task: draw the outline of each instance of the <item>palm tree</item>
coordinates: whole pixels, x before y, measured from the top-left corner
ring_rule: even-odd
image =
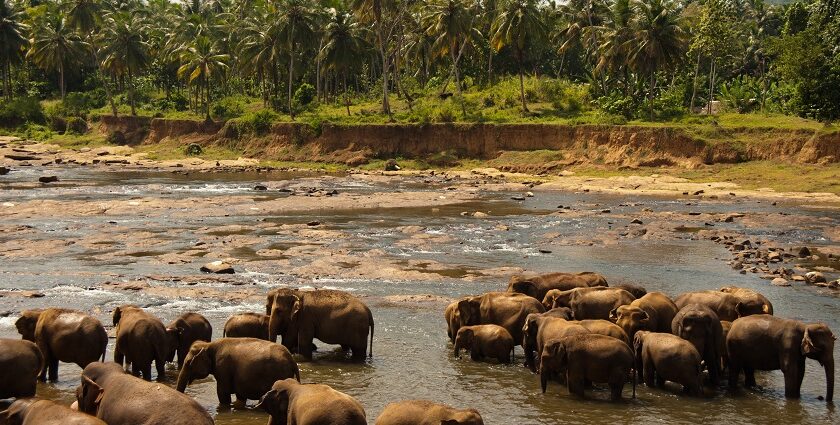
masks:
[[[101,52],[103,68],[118,76],[125,76],[128,82],[129,92],[129,101],[132,115],[136,115],[136,105],[133,80],[135,75],[145,68],[150,61],[149,52],[149,45],[145,39],[147,27],[135,13],[125,12],[118,12],[107,16],[104,27],[105,31],[104,38],[107,42]]]
[[[322,47],[319,53],[319,59],[323,62],[325,71],[331,71],[342,76],[346,110],[350,117],[350,103],[347,85],[347,75],[358,63],[363,56],[364,50],[364,42],[360,35],[361,30],[350,14],[343,12],[335,12],[326,28]]]
[[[597,31],[601,33],[601,40],[598,61],[594,70],[597,74],[601,75],[605,73],[618,74],[624,73],[625,96],[629,88],[628,66],[632,40],[635,35],[631,26],[633,13],[629,0],[616,0],[612,5],[610,12],[604,25],[597,27]]]
[[[462,114],[466,119],[466,111],[462,91],[458,63],[469,40],[473,38],[478,39],[482,35],[472,26],[477,12],[467,5],[466,0],[441,0],[427,7],[432,10],[423,20],[427,34],[436,37],[432,47],[432,51],[442,56],[449,55],[452,65],[452,72],[455,78],[457,93],[461,104]]]
[[[23,58],[25,49],[29,45],[25,35],[29,27],[22,23],[23,17],[23,12],[10,3],[9,0],[0,0],[0,64],[3,70],[4,95],[7,100],[12,99],[11,76],[11,67],[12,63],[20,63]]]
[[[177,73],[180,78],[186,78],[189,85],[198,84],[197,89],[200,93],[202,84],[204,86],[206,119],[211,121],[210,114],[211,93],[210,82],[214,76],[223,72],[228,68],[229,55],[219,53],[218,48],[206,37],[201,36],[194,41],[193,45],[184,50],[181,57],[183,63],[179,68]]]
[[[75,28],[82,34],[89,34],[98,28],[102,20],[102,16],[104,7],[99,0],[70,0],[62,5],[67,17],[67,24]]]
[[[59,16],[48,16],[39,23],[34,31],[34,37],[29,41],[32,47],[25,56],[30,59],[38,66],[48,71],[59,71],[59,84],[62,101],[66,98],[65,77],[66,66],[82,61],[89,51],[89,46],[67,23],[65,19]]]
[[[382,85],[383,91],[382,112],[391,116],[391,111],[389,101],[389,83],[388,76],[390,68],[390,64],[388,50],[388,36],[385,29],[385,12],[392,8],[394,0],[352,0],[352,8],[356,13],[359,16],[373,21],[374,32],[375,32],[381,60],[382,70]]]
[[[518,71],[520,83],[520,91],[523,113],[528,113],[524,90],[523,64],[526,52],[531,45],[539,42],[546,34],[546,28],[535,0],[508,0],[502,7],[491,27],[491,45],[497,52],[506,47],[511,47],[514,51],[518,66]]]
[[[289,55],[288,72],[288,105],[290,117],[294,120],[294,112],[292,102],[294,70],[294,62],[297,45],[306,40],[311,40],[315,26],[315,19],[316,13],[310,8],[305,0],[285,0],[281,8],[280,24],[283,30]]]
[[[276,90],[278,65],[279,61],[282,56],[283,40],[283,35],[277,20],[268,18],[274,15],[273,5],[269,5],[267,13],[259,12],[255,17],[246,20],[239,44],[239,60],[243,71],[250,74],[256,74],[257,80],[263,87],[262,93],[264,105],[268,104],[269,94],[269,89],[265,87],[266,80],[271,79],[272,89]],[[272,93],[276,96],[276,92]]]

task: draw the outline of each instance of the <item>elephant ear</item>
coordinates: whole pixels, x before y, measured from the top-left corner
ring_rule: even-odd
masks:
[[[612,321],[617,321],[619,317],[618,314],[618,308],[615,308],[611,310],[609,314],[609,319]]]
[[[801,346],[801,350],[802,354],[807,355],[817,353],[819,350],[813,343],[808,329],[806,329],[802,341]]]
[[[745,311],[745,307],[742,302],[737,302],[735,306],[735,311],[737,315],[737,318],[744,317],[748,315]]]
[[[273,417],[283,418],[285,419],[287,415],[289,396],[288,391],[284,389],[271,389],[261,397],[258,403],[255,407],[257,409],[261,409],[268,413]]]
[[[81,398],[79,400],[79,409],[90,414],[95,415],[98,409],[104,394],[104,389],[91,379],[83,375]]]
[[[301,297],[294,295],[294,300],[292,308],[291,317],[292,321],[296,319],[303,306],[303,303]]]
[[[120,307],[116,307],[113,312],[112,318],[113,326],[117,326],[121,318],[121,313],[122,315],[121,309]]]

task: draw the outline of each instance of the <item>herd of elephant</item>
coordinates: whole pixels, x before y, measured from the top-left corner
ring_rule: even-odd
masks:
[[[116,339],[112,362],[105,362],[108,334],[98,319],[76,310],[53,308],[24,311],[15,324],[23,339],[0,339],[0,399],[16,398],[0,415],[0,425],[198,425],[215,423],[208,412],[184,392],[193,381],[213,375],[220,405],[231,405],[231,394],[242,407],[247,400],[260,400],[256,407],[270,414],[269,425],[367,425],[365,410],[357,400],[326,385],[300,383],[300,371],[292,353],[311,361],[315,339],[340,346],[356,361],[362,361],[372,352],[374,323],[370,309],[359,299],[343,291],[331,290],[302,291],[278,287],[267,294],[266,314],[250,313],[236,314],[226,321],[222,338],[211,341],[212,327],[205,317],[193,312],[183,314],[166,327],[161,320],[136,305],[123,305],[112,311]],[[481,416],[475,409],[459,409],[425,400],[405,400],[389,404],[376,420],[377,425],[463,424],[484,425]],[[76,401],[70,406],[35,397],[37,381],[57,380],[59,362],[75,363],[83,368],[80,385],[76,389]],[[179,370],[176,388],[151,382],[153,362],[160,382],[166,380],[165,365],[177,358]],[[280,335],[282,344],[275,343]]]
[[[618,285],[610,287],[602,275],[591,272],[573,273],[525,274],[512,277],[505,292],[493,292],[463,298],[448,305],[444,314],[456,356],[468,349],[473,360],[493,358],[500,362],[511,363],[514,346],[521,345],[525,353],[525,366],[539,374],[543,393],[551,379],[565,383],[570,393],[582,397],[588,384],[603,383],[609,386],[612,400],[620,400],[625,383],[632,382],[634,398],[638,377],[649,387],[662,387],[667,380],[681,385],[686,393],[702,396],[704,383],[716,389],[723,372],[728,371],[729,387],[735,388],[743,371],[746,387],[755,386],[755,370],[782,370],[784,377],[786,398],[799,398],[807,358],[816,359],[826,370],[826,401],[832,401],[834,385],[834,342],[837,338],[824,323],[809,324],[773,316],[773,304],[764,296],[750,289],[735,287],[684,293],[673,299],[660,292],[649,292],[637,285]]]

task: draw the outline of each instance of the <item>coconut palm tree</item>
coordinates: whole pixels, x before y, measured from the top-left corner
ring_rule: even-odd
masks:
[[[179,68],[177,73],[180,78],[185,78],[190,85],[197,85],[197,89],[200,94],[203,85],[204,91],[206,120],[211,120],[210,115],[211,91],[210,84],[212,79],[216,76],[224,72],[228,67],[229,55],[220,53],[217,47],[211,42],[209,38],[203,36],[196,39],[193,44],[184,50],[181,56],[182,64]]]
[[[347,75],[359,62],[363,56],[365,48],[365,44],[361,34],[361,28],[349,13],[335,11],[327,25],[323,40],[323,45],[319,53],[319,59],[323,62],[325,71],[331,71],[342,76],[346,110],[350,117],[350,103],[347,85]]]
[[[98,28],[102,21],[102,17],[105,10],[100,0],[70,0],[62,4],[62,8],[67,17],[67,24],[75,28],[81,33],[86,35],[91,33]]]
[[[62,100],[66,99],[65,72],[67,66],[82,62],[89,52],[89,45],[67,24],[66,19],[58,15],[48,15],[36,24],[33,38],[29,41],[32,47],[25,56],[38,66],[48,71],[59,71],[59,85]]]
[[[105,20],[103,39],[108,41],[101,50],[100,54],[102,58],[103,68],[109,70],[113,75],[126,77],[128,82],[129,103],[131,108],[131,114],[136,116],[136,104],[134,84],[134,77],[147,66],[150,61],[149,51],[150,47],[146,40],[147,27],[137,14],[129,12],[116,12],[107,16]]]
[[[513,49],[517,61],[520,84],[520,91],[523,113],[529,113],[524,93],[523,61],[528,50],[532,45],[540,42],[546,36],[546,28],[535,0],[508,0],[500,6],[500,10],[492,24],[491,31],[491,45],[497,52],[506,46]]]
[[[306,0],[284,0],[280,10],[279,22],[286,40],[286,48],[289,54],[288,71],[288,105],[290,117],[294,120],[294,113],[292,101],[294,72],[294,61],[298,45],[307,40],[311,40],[313,36],[315,25],[316,12],[309,6]]]
[[[672,68],[681,61],[685,54],[687,36],[680,24],[680,17],[672,0],[633,0],[633,7],[636,13],[633,24],[634,32],[634,37],[626,43],[631,46],[630,60],[639,73],[647,76],[649,80],[648,97],[650,119],[653,119],[653,103],[657,70]]]
[[[25,35],[29,27],[23,23],[23,12],[14,5],[10,3],[10,0],[0,0],[0,65],[3,71],[4,95],[8,101],[13,97],[11,85],[11,65],[22,61],[28,42]]]

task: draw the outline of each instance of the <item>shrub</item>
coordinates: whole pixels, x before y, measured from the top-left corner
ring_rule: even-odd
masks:
[[[436,122],[447,123],[455,121],[455,114],[452,110],[447,107],[439,111],[436,117]]]
[[[47,121],[42,107],[40,103],[37,99],[29,97],[16,98],[8,102],[3,102],[0,106],[0,125],[12,127],[21,125],[26,123],[43,124]]]
[[[230,96],[221,99],[213,104],[211,108],[211,114],[215,119],[226,120],[241,116],[244,112],[244,101],[238,97]]]
[[[82,118],[78,117],[69,117],[66,122],[66,133],[85,134],[88,130],[88,125],[86,121]]]
[[[266,133],[270,130],[273,123],[278,117],[277,113],[267,109],[264,109],[259,111],[247,114],[238,119],[238,124],[240,127],[242,132],[249,132],[258,135],[262,135]]]
[[[303,83],[295,92],[293,98],[293,103],[301,106],[305,106],[311,103],[314,99],[317,93],[314,87],[307,83]]]

